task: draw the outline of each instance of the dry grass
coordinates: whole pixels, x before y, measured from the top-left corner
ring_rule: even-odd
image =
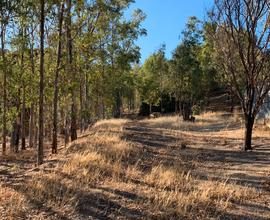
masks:
[[[26,202],[25,198],[21,194],[14,190],[7,187],[4,187],[0,186],[0,215],[1,219],[18,219],[19,216],[22,220],[25,216],[26,218],[26,205],[25,207]]]
[[[190,219],[210,218],[212,217],[221,215],[226,209],[230,208],[232,201],[241,201],[254,198],[255,192],[251,188],[245,187],[240,187],[235,184],[228,184],[226,181],[220,182],[210,180],[204,181],[199,180],[192,176],[191,171],[186,172],[180,169],[179,166],[167,167],[161,165],[153,167],[150,173],[146,177],[146,181],[152,184],[156,189],[153,200],[153,207],[155,207],[156,211],[163,210],[162,216],[168,218],[175,216],[181,216]]]
[[[124,124],[128,122],[128,120],[126,119],[108,119],[110,120],[106,120],[98,121],[93,127],[93,128],[99,131],[105,130],[106,132],[115,131],[122,131],[123,127]]]
[[[196,123],[187,122],[183,121],[179,116],[168,116],[162,117],[155,119],[148,119],[144,120],[144,124],[146,124],[154,128],[167,129],[172,131],[191,132],[189,131],[195,132],[192,134],[202,135],[206,137],[213,137],[217,136],[226,138],[232,137],[242,139],[244,134],[244,122],[242,118],[238,112],[230,116],[228,113],[222,112],[207,112],[200,115],[196,116]],[[259,123],[254,126],[255,127],[253,136],[254,138],[261,137],[269,137],[269,130],[268,125],[263,125]]]
[[[212,112],[207,112],[200,115],[196,116],[196,123],[188,122],[183,121],[181,117],[177,116],[166,116],[155,119],[148,119],[144,120],[144,122],[153,127],[157,127],[167,129],[192,131],[201,129],[207,126],[212,126],[216,124],[222,124],[226,123],[226,125],[229,125],[234,122],[238,123],[241,119],[237,115],[232,117],[228,117],[229,121],[228,119],[225,123],[224,118],[224,114],[226,114],[227,113],[220,112],[210,113]]]
[[[154,158],[142,149],[124,138],[124,127],[129,120],[107,120],[96,123],[90,133],[71,144],[61,157],[67,158],[64,162],[59,162],[55,169],[50,169],[45,165],[37,172],[29,174],[32,178],[26,179],[25,183],[14,187],[15,190],[8,188],[0,188],[0,210],[11,211],[10,219],[22,219],[31,208],[24,208],[32,205],[41,206],[53,209],[52,213],[61,212],[63,216],[69,215],[74,217],[79,213],[84,216],[91,215],[88,207],[93,207],[94,213],[106,212],[108,217],[127,219],[131,218],[164,219],[208,219],[220,217],[236,204],[246,203],[258,197],[261,193],[253,188],[231,182],[199,178],[194,171],[200,167],[183,166],[182,162],[173,161],[169,164],[155,159],[150,163],[150,167],[145,165]],[[191,129],[197,130],[220,123],[222,115],[208,113],[197,117],[197,122],[193,124],[181,122],[179,118],[173,117],[165,117],[143,121],[142,125],[147,123],[150,127],[183,130],[187,131]],[[225,123],[234,123],[235,118],[230,118]],[[232,135],[228,129],[227,135]],[[16,204],[18,208],[13,208]],[[191,161],[190,164],[196,164]]]

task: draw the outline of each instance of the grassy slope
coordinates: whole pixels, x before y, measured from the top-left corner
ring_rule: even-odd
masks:
[[[61,152],[59,156],[52,158],[40,168],[27,169],[23,172],[19,167],[10,177],[11,181],[4,180],[0,190],[0,213],[1,219],[17,219],[21,218],[44,219],[57,219],[61,218],[72,219],[136,219],[140,218],[149,219],[209,219],[213,218],[230,219],[267,219],[270,215],[268,199],[269,193],[267,186],[259,187],[243,179],[236,173],[251,175],[257,180],[270,174],[267,166],[250,171],[245,164],[238,163],[243,159],[237,148],[241,141],[242,131],[238,118],[224,118],[217,114],[206,114],[199,117],[195,124],[185,123],[174,117],[170,117],[146,120],[139,122],[133,122],[126,120],[110,120],[98,122],[93,128]],[[256,130],[255,139],[262,137],[265,141],[270,131]],[[182,151],[179,146],[184,142],[188,145],[188,149]],[[238,154],[237,163],[229,158]]]

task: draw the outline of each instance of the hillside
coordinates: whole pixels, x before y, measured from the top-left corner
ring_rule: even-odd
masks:
[[[236,110],[241,109],[241,107],[237,97],[235,95],[233,96],[230,95],[230,91],[228,89],[222,88],[218,88],[220,89],[216,89],[210,92],[208,97],[207,98],[208,102],[206,107],[206,111],[210,111],[215,112],[220,111],[231,112]]]
[[[0,171],[1,175],[0,186],[0,219],[134,219],[259,219],[264,220],[269,219],[270,213],[269,199],[270,195],[269,131],[258,126],[255,131],[254,138],[255,148],[253,152],[240,152],[243,132],[241,120],[235,117],[224,117],[222,113],[209,113],[197,117],[197,121],[193,123],[182,122],[178,117],[164,117],[139,121],[122,119],[116,120],[99,121],[76,141],[66,147],[62,146],[59,155],[51,156],[47,150],[45,164],[39,167],[34,167],[36,155],[34,150],[27,150],[18,155],[12,155],[0,158]]]

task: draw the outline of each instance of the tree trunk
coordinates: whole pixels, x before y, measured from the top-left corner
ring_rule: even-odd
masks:
[[[72,76],[72,84],[74,84],[75,84],[75,78],[76,80],[75,73],[73,67],[73,57],[72,45],[71,26],[72,21],[71,16],[71,12],[72,2],[73,1],[69,0],[67,2],[67,32],[67,44],[68,56],[69,70]],[[70,131],[71,141],[73,141],[77,139],[77,117],[76,98],[75,89],[74,85],[72,87],[72,94],[71,115],[71,122]]]
[[[164,112],[163,109],[163,100],[161,95],[160,104],[160,112],[163,113]]]
[[[35,108],[33,103],[31,103],[30,111],[30,115],[29,130],[29,148],[33,148],[34,142],[34,108]]]
[[[22,93],[23,91],[22,99],[22,103],[21,118],[21,148],[22,150],[26,150],[26,143],[25,132],[26,134],[25,129],[25,87],[23,84]]]
[[[83,85],[82,78],[81,76],[80,83],[80,130],[81,134],[83,132],[84,124],[84,111],[83,96]]]
[[[31,100],[30,115],[29,132],[29,148],[33,148],[34,145],[36,125],[35,118],[35,109],[36,107],[33,100]],[[34,77],[35,75],[35,70],[34,53],[34,40],[35,42],[34,35],[34,30],[33,25],[31,31],[30,51],[31,69],[31,77]],[[31,94],[33,91],[31,86],[31,88]]]
[[[25,102],[25,91],[24,74],[24,56],[25,44],[23,40],[21,51],[21,59],[20,70],[21,83],[22,89],[22,101],[21,118],[21,148],[22,150],[26,150],[26,142],[25,121],[25,115],[26,111]],[[26,29],[24,28],[22,28],[21,33],[22,33],[22,37],[24,38],[26,34]]]
[[[178,99],[175,99],[174,107],[175,109],[175,114],[179,113],[178,108],[178,104],[176,100]]]
[[[101,103],[102,115],[102,119],[105,119],[106,115],[105,116],[106,108],[104,100],[104,97],[102,97]]]
[[[66,147],[69,142],[69,122],[68,117],[66,114],[64,129],[65,144]]]
[[[14,120],[13,125],[13,129],[11,137],[11,143],[12,151],[16,153],[18,153],[19,148],[20,132],[20,118],[19,116]]]
[[[91,103],[90,89],[89,86],[90,85],[88,77],[88,73],[86,71],[85,76],[85,92],[84,90],[85,94],[85,112],[86,114],[84,116],[85,125],[84,130],[89,126],[91,119],[90,111]]]
[[[44,114],[43,110],[44,106],[44,26],[45,14],[44,10],[45,6],[44,0],[40,0],[40,76],[39,95],[39,140],[38,147],[37,164],[39,165],[43,163],[43,144],[44,138],[43,134],[44,130],[44,122],[43,120]]]
[[[34,147],[37,147],[38,145],[38,139],[39,133],[37,123],[37,117],[38,119],[37,114],[37,110],[35,107],[34,114]]]
[[[5,49],[5,28],[4,24],[2,24],[1,29],[1,50],[3,65],[3,114],[2,119],[3,124],[2,139],[2,152],[4,156],[6,153],[6,135],[7,131],[6,124],[7,116],[6,118],[7,104],[7,90],[6,92],[7,77],[6,68],[7,68],[6,64]]]
[[[180,99],[178,99],[178,106],[179,112],[179,116],[183,115],[183,103],[184,102],[180,101]]]
[[[230,87],[230,93],[231,103],[231,107],[230,110],[232,114],[234,111],[234,96],[233,89],[234,88]]]
[[[189,103],[184,103],[183,106],[183,110],[182,114],[184,122],[185,121],[189,121],[190,120],[191,112],[191,104]]]
[[[53,104],[54,108],[53,117],[53,131],[52,150],[52,154],[56,154],[57,152],[57,143],[58,123],[58,90],[59,92],[58,84],[60,67],[61,63],[62,51],[62,28],[63,18],[64,4],[60,4],[62,5],[59,5],[59,20],[58,39],[58,48],[57,63],[55,75],[54,86],[54,99]]]
[[[121,116],[121,105],[122,107],[121,93],[119,89],[116,91],[115,101],[114,116],[114,118],[120,118]]]
[[[254,121],[254,117],[250,116],[246,116],[245,119],[245,132],[244,141],[243,150],[245,151],[252,150],[252,136]]]

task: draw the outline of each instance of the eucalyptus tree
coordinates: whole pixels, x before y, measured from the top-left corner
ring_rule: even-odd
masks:
[[[53,134],[52,149],[52,153],[55,154],[57,153],[57,142],[58,124],[58,99],[59,89],[58,85],[60,68],[61,68],[62,56],[62,44],[63,38],[62,40],[63,30],[63,25],[64,9],[64,4],[63,2],[59,2],[58,5],[58,41],[57,58],[57,62],[55,71],[54,88],[53,114]]]
[[[45,29],[44,31],[45,21],[45,4],[44,0],[40,0],[39,4],[40,8],[40,75],[39,94],[39,139],[37,151],[37,164],[39,165],[43,163],[43,157],[44,151],[43,147],[44,141],[44,35]]]
[[[128,76],[131,70],[131,63],[139,63],[140,53],[140,48],[136,46],[135,41],[138,37],[146,34],[145,29],[141,28],[141,23],[145,18],[145,14],[140,10],[135,10],[130,20],[122,21],[123,11],[112,22],[112,27],[110,39],[109,43],[107,48],[109,57],[109,62],[111,66],[110,70],[112,73],[112,77],[109,82],[113,82],[112,93],[114,95],[113,112],[114,117],[121,117],[122,101],[123,96],[125,91],[129,86],[128,81]]]
[[[72,27],[72,9],[73,5],[71,0],[67,0],[67,5],[66,24],[66,28],[67,48],[68,70],[68,71],[71,75],[71,95],[72,99],[71,108],[71,120],[70,133],[71,139],[72,141],[77,139],[77,115],[76,96],[76,75],[74,67],[73,52],[73,46]]]
[[[165,57],[165,53],[164,48],[162,48],[150,56],[145,62],[141,68],[140,74],[140,78],[141,84],[139,87],[139,89],[141,96],[143,102],[147,103],[150,107],[150,114],[152,111],[152,106],[155,105],[159,104],[161,102],[163,93],[165,92],[165,88],[164,83],[166,79],[167,77],[168,79],[168,65],[167,61]]]
[[[39,18],[38,14],[37,5],[33,4],[30,4],[28,10],[28,35],[29,58],[30,72],[29,76],[31,83],[29,87],[29,97],[30,109],[29,130],[29,146],[30,148],[38,146],[37,145],[37,136],[38,132],[37,123],[37,110],[38,94],[38,86],[37,63],[37,50],[35,47],[37,41],[38,35],[36,29],[37,31],[38,22]]]
[[[8,130],[13,124],[11,141],[16,153],[19,149],[19,136],[21,136],[22,149],[26,149],[29,133],[29,147],[37,146],[38,155],[37,162],[40,165],[43,161],[43,143],[45,138],[52,139],[52,153],[57,153],[57,138],[59,133],[65,132],[67,141],[70,133],[71,141],[77,138],[77,125],[80,118],[81,130],[83,130],[92,119],[98,115],[97,109],[102,109],[102,117],[111,116],[121,107],[121,100],[125,94],[129,95],[134,85],[130,71],[133,62],[138,62],[140,52],[134,41],[146,31],[140,27],[145,15],[138,9],[130,19],[126,18],[124,12],[133,1],[132,0],[90,1],[57,0],[47,1],[37,1],[27,0],[25,1],[1,1],[2,13],[7,13],[4,2],[9,2],[16,10],[9,7],[9,12],[15,15],[13,19],[7,16],[9,23],[4,22],[4,15],[0,19],[2,26],[11,32],[7,35],[10,41],[7,50],[5,41],[7,36],[2,37],[1,70],[8,78],[9,82],[3,91],[4,109],[3,119],[5,128],[8,121]],[[35,142],[38,132],[38,144]],[[3,138],[7,133],[3,131]],[[3,35],[5,29],[1,28]],[[8,65],[8,60],[13,62]],[[8,93],[4,94],[8,88]]]
[[[6,141],[7,131],[7,84],[8,66],[8,62],[6,54],[7,47],[7,34],[9,25],[12,18],[12,15],[14,7],[15,1],[9,0],[5,0],[0,2],[0,28],[1,48],[1,68],[3,75],[3,79],[2,83],[3,89],[3,106],[2,121],[3,125],[2,130],[2,148],[3,154],[6,154],[6,145],[7,139]]]
[[[199,28],[200,22],[196,17],[191,17],[186,25],[186,29],[182,32],[183,36],[183,40],[177,47],[173,53],[172,61],[171,59],[170,64],[170,78],[171,92],[174,94],[176,102],[180,104],[179,108],[184,120],[189,120],[193,103],[199,100],[202,93],[201,86],[202,72],[200,63],[199,58],[199,54],[201,50],[202,33],[200,27]]]

